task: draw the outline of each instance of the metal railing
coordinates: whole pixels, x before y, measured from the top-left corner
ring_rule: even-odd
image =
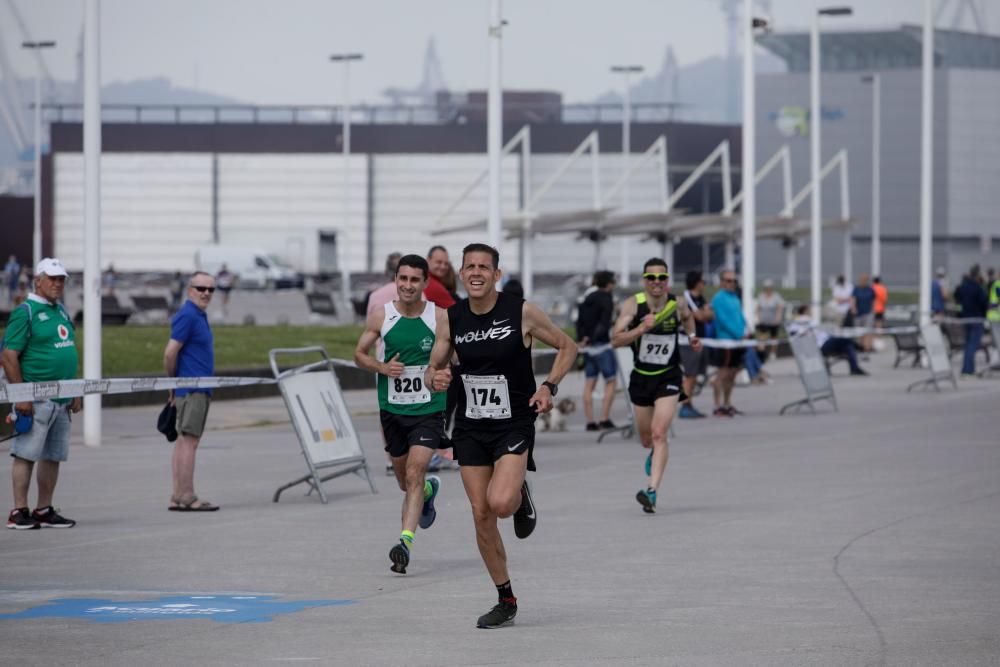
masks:
[[[203,123],[208,124],[231,123],[254,123],[326,124],[342,122],[343,107],[330,105],[148,104],[112,104],[102,104],[102,123]],[[438,105],[372,105],[360,104],[350,109],[352,123],[422,125],[485,122],[487,105],[471,103],[451,103]],[[570,123],[615,123],[623,121],[623,110],[621,104],[553,104],[508,102],[504,106],[505,121],[510,122],[535,123],[553,122]],[[680,112],[692,106],[680,103],[636,103],[631,105],[631,122],[667,122],[677,120]],[[42,104],[45,122],[83,122],[83,107],[79,104],[52,104]]]

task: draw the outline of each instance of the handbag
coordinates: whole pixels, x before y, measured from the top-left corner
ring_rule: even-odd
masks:
[[[177,439],[178,435],[176,428],[177,412],[176,407],[169,399],[159,414],[156,426],[157,430],[165,436],[168,442],[173,442]]]

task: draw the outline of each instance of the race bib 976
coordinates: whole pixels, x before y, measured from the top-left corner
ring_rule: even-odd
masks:
[[[666,366],[669,362],[674,350],[676,338],[674,334],[665,335],[647,334],[642,335],[640,341],[639,360],[642,362],[655,365]]]

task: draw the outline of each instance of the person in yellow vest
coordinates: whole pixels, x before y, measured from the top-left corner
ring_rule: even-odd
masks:
[[[685,400],[680,354],[679,337],[683,328],[693,352],[700,352],[702,344],[695,332],[695,321],[685,299],[678,299],[670,294],[668,268],[664,259],[652,258],[643,267],[644,290],[626,299],[612,330],[611,342],[614,347],[631,347],[634,357],[634,369],[629,380],[628,389],[642,446],[650,450],[645,463],[647,485],[635,495],[645,513],[655,513],[657,492],[668,463],[668,432],[679,403]]]
[[[988,295],[989,301],[987,313],[987,319],[992,322],[1000,322],[1000,279],[995,279],[989,287],[989,293]]]

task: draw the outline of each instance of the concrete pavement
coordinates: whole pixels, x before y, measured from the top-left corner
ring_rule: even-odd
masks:
[[[958,390],[906,395],[904,388],[926,371],[889,369],[891,353],[874,357],[872,378],[835,377],[841,412],[777,417],[777,407],[802,395],[791,359],[770,363],[774,385],[738,389],[734,401],[747,417],[679,422],[657,515],[644,515],[633,496],[643,483],[644,452],[635,441],[613,436],[600,445],[584,430],[582,413],[570,416],[570,432],[538,435],[535,489],[540,524],[528,541],[516,540],[509,520],[502,524],[519,611],[516,626],[492,631],[476,630],[475,619],[495,604],[495,592],[476,551],[471,516],[457,472],[444,471],[436,525],[418,533],[409,575],[392,575],[387,554],[399,533],[400,493],[384,469],[372,390],[347,393],[380,493],[353,475],[328,482],[330,505],[292,489],[275,505],[271,493],[306,470],[280,398],[215,403],[198,461],[198,493],[224,508],[213,515],[167,513],[171,447],[152,429],[158,407],[107,410],[104,446],[92,450],[75,443],[57,492],[57,505],[80,524],[71,530],[5,531],[0,540],[0,640],[5,664],[86,665],[248,665],[286,663],[345,665],[995,665],[1000,663],[1000,438],[995,427],[1000,384],[997,380],[962,381]],[[317,605],[273,613],[254,609],[306,600]],[[576,374],[565,381],[561,395],[578,395],[583,380]],[[247,612],[203,611],[246,606]]]

